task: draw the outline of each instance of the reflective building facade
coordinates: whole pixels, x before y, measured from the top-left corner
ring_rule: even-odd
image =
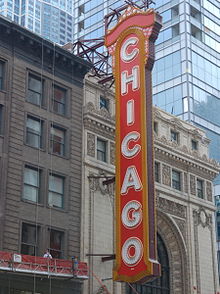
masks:
[[[156,60],[153,72],[153,94],[154,104],[163,109],[184,119],[205,130],[208,137],[211,141],[209,148],[210,152],[210,157],[220,162],[220,117],[219,113],[220,107],[220,2],[216,0],[188,0],[178,1],[156,0],[157,9],[163,17],[163,28],[156,42]],[[218,209],[220,201],[220,175],[214,180],[214,192]],[[220,240],[220,207],[217,216],[217,240]],[[199,144],[192,141],[192,151],[199,149]],[[220,241],[218,241],[218,252],[220,252]]]
[[[73,16],[74,18],[73,11],[74,5],[72,0],[11,0],[3,1],[5,0],[0,0],[0,14],[23,26],[39,35],[56,43],[63,44],[73,41]]]

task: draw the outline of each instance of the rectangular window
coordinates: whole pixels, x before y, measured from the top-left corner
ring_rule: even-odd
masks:
[[[23,195],[23,199],[38,203],[39,202],[40,190],[40,170],[32,167],[26,166],[25,165],[24,174],[24,180]]]
[[[4,134],[3,133],[3,124],[4,120],[3,119],[3,105],[0,104],[0,135]]]
[[[156,182],[160,182],[159,168],[159,163],[157,162],[155,162],[155,180]]]
[[[194,140],[191,140],[191,144],[192,150],[198,150],[198,142]]]
[[[155,133],[158,134],[158,122],[154,122],[153,127]]]
[[[171,140],[172,142],[176,142],[178,145],[179,141],[179,133],[175,131],[171,130]]]
[[[60,114],[64,115],[65,114],[66,104],[66,90],[58,86],[54,86],[54,94],[52,102],[52,110],[57,113]]]
[[[97,159],[104,162],[107,162],[107,142],[99,138],[97,138]]]
[[[63,256],[63,245],[64,233],[56,230],[52,230],[51,228],[50,233],[50,254],[51,254],[53,258],[62,258]]]
[[[106,108],[104,109],[109,110],[109,100],[105,98],[102,96],[100,96],[100,109],[102,108]]]
[[[49,187],[48,204],[51,206],[59,208],[63,208],[64,192],[64,178],[60,176],[52,174],[50,174],[49,179]]]
[[[3,90],[4,86],[4,67],[5,63],[2,61],[0,61],[0,90]]]
[[[42,101],[43,85],[43,80],[38,77],[31,74],[29,74],[28,81],[28,95],[27,100],[32,103],[38,105],[42,105]]]
[[[52,153],[63,156],[65,155],[65,130],[53,125],[51,127],[50,141],[50,145]]]
[[[172,171],[172,187],[177,190],[181,190],[181,179],[180,172],[173,170]]]
[[[38,254],[38,241],[39,237],[38,236],[39,232],[39,228],[36,226],[23,223],[22,225],[22,229],[21,246],[21,254],[31,255],[34,256]]]
[[[26,143],[31,146],[34,147],[38,148],[42,148],[42,130],[43,122],[39,119],[31,116],[27,116],[26,127]]]
[[[198,197],[203,199],[204,197],[204,184],[203,180],[197,179],[197,195]]]

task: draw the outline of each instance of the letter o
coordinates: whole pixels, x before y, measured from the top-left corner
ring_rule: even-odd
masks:
[[[123,261],[126,265],[131,267],[137,265],[135,264],[139,263],[143,255],[143,245],[140,239],[139,239],[135,237],[130,237],[132,238],[127,239],[123,245],[122,250],[122,259]]]

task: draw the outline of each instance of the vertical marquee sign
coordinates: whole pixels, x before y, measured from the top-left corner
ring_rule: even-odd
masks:
[[[154,60],[154,43],[161,27],[161,18],[152,8],[145,11],[129,6],[119,20],[117,25],[111,30],[107,31],[105,40],[105,44],[113,58],[113,68],[115,80],[116,96],[116,263],[113,273],[114,280],[130,282],[144,282],[160,275],[160,266],[157,260],[154,185],[153,166],[154,162],[153,155],[152,122],[152,111],[151,72]]]

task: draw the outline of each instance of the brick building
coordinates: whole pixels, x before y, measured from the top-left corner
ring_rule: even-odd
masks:
[[[80,227],[81,193],[82,125],[83,81],[85,73],[89,70],[90,64],[78,58],[52,43],[45,40],[23,28],[3,18],[0,18],[0,204],[0,251],[23,254],[30,256],[43,256],[45,249],[49,248],[53,259],[69,259],[73,256],[80,256]],[[76,278],[67,280],[60,275],[54,277],[37,275],[35,271],[23,270],[23,274],[14,272],[13,265],[8,264],[7,270],[4,270],[3,259],[0,254],[0,280],[0,293],[22,294],[27,293],[38,293],[42,294],[51,293],[80,293],[81,285],[81,280]]]
[[[111,180],[114,175],[114,123],[115,119],[114,102],[114,90],[98,84],[98,80],[90,77],[86,79],[85,86],[84,119],[84,151],[82,207],[82,237],[81,250],[82,258],[86,259],[91,270],[89,280],[84,283],[84,293],[139,294],[147,293],[168,294],[209,294],[218,293],[219,287],[216,251],[215,246],[215,222],[214,215],[215,209],[212,191],[212,181],[219,172],[219,166],[216,161],[209,158],[208,151],[209,141],[206,137],[204,131],[157,108],[154,109],[155,186],[156,190],[158,237],[158,250],[159,260],[162,266],[162,277],[151,283],[143,285],[117,283],[112,281],[112,271],[115,251],[114,246],[114,184]],[[108,180],[108,185],[103,184],[103,180]]]

